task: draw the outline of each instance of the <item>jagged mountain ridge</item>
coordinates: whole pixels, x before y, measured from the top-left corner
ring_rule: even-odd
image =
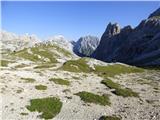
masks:
[[[79,38],[80,39],[76,42],[74,44],[73,50],[77,55],[82,56],[90,56],[92,54],[99,44],[99,38],[98,37],[87,35],[89,36],[86,36]]]
[[[151,14],[148,19],[143,20],[137,27],[133,29],[129,26],[127,26],[121,29],[119,25],[117,24],[118,23],[114,24],[109,23],[106,30],[102,36],[101,40],[99,45],[95,51],[92,55],[95,58],[103,61],[110,62],[120,62],[129,64],[133,65],[144,66],[160,65],[160,61],[159,63],[160,57],[160,17],[157,16],[160,16],[160,9],[158,9],[158,10]]]

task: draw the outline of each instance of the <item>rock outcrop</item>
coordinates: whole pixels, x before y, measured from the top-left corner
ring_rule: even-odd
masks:
[[[71,52],[73,52],[73,46],[72,42],[67,39],[62,35],[56,35],[52,37],[51,37],[45,41],[47,44],[55,44],[62,48],[70,51]]]
[[[86,37],[82,37],[75,43],[74,44],[74,49],[73,49],[75,53],[79,56],[90,56],[92,54],[99,44],[99,39],[97,37],[93,36],[84,36]]]
[[[113,24],[109,23],[106,30],[102,36],[101,39],[100,44],[92,55],[94,58],[108,62],[120,62],[129,64],[134,65],[141,66],[160,65],[160,16],[160,7],[159,9],[151,14],[148,19],[142,21],[137,27],[133,29],[129,26],[127,26],[121,29],[120,28],[118,24]]]

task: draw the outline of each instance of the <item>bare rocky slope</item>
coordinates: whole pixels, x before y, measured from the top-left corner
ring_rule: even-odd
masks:
[[[107,28],[102,36],[101,40],[99,45],[95,51],[92,56],[97,59],[102,60],[108,62],[119,62],[140,66],[159,66],[160,64],[160,14],[160,8],[154,12],[146,19],[144,20],[135,28],[134,29],[129,26],[122,28],[121,29],[117,22],[116,24],[109,23],[107,27]]]

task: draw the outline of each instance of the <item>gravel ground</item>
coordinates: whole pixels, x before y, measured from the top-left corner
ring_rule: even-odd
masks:
[[[103,79],[95,74],[91,73],[86,74],[80,73],[71,73],[59,70],[49,69],[34,70],[32,66],[24,68],[13,69],[14,65],[12,63],[12,67],[6,67],[1,69],[0,74],[1,78],[0,83],[0,91],[1,97],[0,102],[2,106],[2,109],[0,109],[1,117],[2,120],[38,120],[41,113],[28,111],[25,106],[30,104],[30,99],[38,98],[42,98],[46,97],[51,96],[59,97],[63,104],[61,111],[53,120],[97,120],[103,115],[114,115],[122,117],[122,120],[160,120],[160,71],[156,71],[148,72],[133,74],[127,74],[110,78],[114,81],[126,87],[130,88],[134,91],[139,93],[140,97],[138,98],[130,97],[124,98],[120,96],[117,96],[110,91],[112,90],[108,88],[99,82]],[[73,94],[82,91],[86,91],[94,93],[99,95],[106,94],[110,95],[111,102],[111,106],[103,106],[91,103],[84,103],[79,97]],[[49,78],[63,78],[68,80],[72,83],[70,86],[59,85],[49,81]],[[35,85],[39,84],[46,85],[48,89],[40,91],[35,89]],[[32,83],[26,83],[21,79],[22,77],[29,78],[34,78],[36,81]],[[20,115],[24,112],[29,114],[27,115]],[[17,92],[17,90],[21,90],[21,93]],[[144,82],[148,79],[149,83]]]

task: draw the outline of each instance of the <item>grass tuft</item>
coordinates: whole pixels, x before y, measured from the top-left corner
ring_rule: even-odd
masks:
[[[41,118],[47,119],[51,119],[57,115],[60,111],[62,106],[62,102],[57,98],[53,97],[49,97],[47,98],[35,99],[31,99],[30,102],[31,104],[28,106],[26,106],[27,109],[32,112],[37,111],[43,114],[40,115]]]
[[[32,83],[36,81],[35,79],[31,78],[20,78],[23,80],[27,83]]]
[[[34,87],[38,90],[46,90],[47,88],[47,86],[43,85],[37,85]]]
[[[38,69],[47,68],[55,67],[55,64],[50,64],[46,63],[48,64],[37,65],[39,66],[34,67],[34,69]]]
[[[56,84],[65,85],[69,86],[70,84],[71,83],[67,80],[66,80],[59,78],[50,78],[49,81],[52,81]]]
[[[102,105],[106,106],[104,105],[110,105],[111,104],[110,101],[109,97],[106,95],[102,95],[102,96],[94,94],[95,93],[85,92],[87,91],[84,91],[77,93],[74,95],[80,96],[81,100],[83,100],[85,102],[90,103],[94,103]]]
[[[120,120],[122,119],[116,116],[102,116],[102,118],[101,116],[99,120]]]
[[[0,66],[5,67],[7,67],[10,62],[11,61],[4,60],[0,60]]]
[[[28,115],[28,113],[27,113],[21,112],[23,113],[19,113],[24,116]]]
[[[138,97],[138,93],[132,91],[131,89],[127,88],[121,88],[121,85],[112,81],[109,79],[105,80],[102,80],[101,83],[105,85],[111,89],[115,89],[115,91],[111,92],[119,96],[128,97]]]

